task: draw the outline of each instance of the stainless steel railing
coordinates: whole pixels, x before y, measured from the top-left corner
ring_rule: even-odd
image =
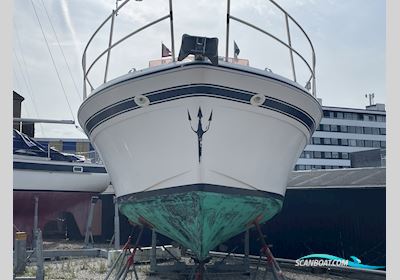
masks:
[[[84,101],[88,97],[87,86],[89,84],[91,92],[94,88],[88,76],[96,63],[106,54],[106,62],[103,82],[107,83],[109,65],[112,49],[120,44],[127,39],[140,32],[166,19],[170,19],[171,52],[172,58],[172,63],[176,62],[175,51],[174,34],[173,15],[172,0],[169,0],[169,13],[137,29],[113,43],[114,23],[116,14],[131,0],[125,0],[123,3],[116,7],[108,17],[103,21],[90,38],[84,50],[82,58],[83,78],[83,97]],[[316,98],[316,88],[315,67],[316,63],[315,52],[313,45],[309,37],[297,21],[279,5],[273,0],[267,0],[283,13],[285,20],[287,39],[287,43],[283,40],[263,29],[244,20],[230,14],[231,0],[227,0],[227,14],[225,56],[225,61],[229,63],[229,45],[230,19],[256,30],[273,39],[288,49],[292,73],[291,79],[297,83],[296,66],[294,62],[294,55],[298,56],[303,63],[309,69],[310,75],[304,87],[311,92],[311,94]],[[89,46],[97,34],[105,25],[110,20],[110,30],[108,43],[108,47],[95,58],[87,68],[87,53]],[[306,60],[303,55],[292,46],[291,36],[289,22],[291,22],[297,26],[305,37],[310,46],[312,55],[311,61]]]

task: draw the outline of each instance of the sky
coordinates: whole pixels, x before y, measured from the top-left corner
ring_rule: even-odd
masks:
[[[77,119],[77,112],[82,100],[83,76],[81,63],[83,51],[90,37],[115,6],[115,0],[14,0],[13,32],[13,89],[25,97],[22,116],[30,118]],[[316,56],[316,73],[317,97],[322,98],[323,105],[356,108],[363,108],[369,103],[364,94],[375,93],[375,103],[386,103],[385,75],[386,5],[385,0],[276,0],[279,4],[291,14],[307,33],[314,45]],[[224,56],[225,42],[226,1],[204,1],[173,0],[176,54],[178,54],[182,33],[219,38],[219,54]],[[161,41],[170,48],[171,44],[168,21],[163,21],[123,43],[112,51],[108,77],[111,79],[126,73],[133,68],[138,69],[147,68],[149,60],[161,58]],[[270,68],[273,72],[287,77],[291,76],[288,50],[258,32],[232,21],[231,28],[230,55],[232,56],[234,39],[240,49],[239,58],[249,59],[251,66],[263,69]],[[268,0],[231,0],[231,14],[259,26],[283,40],[287,41],[284,17]],[[114,42],[130,32],[168,13],[168,0],[144,0],[140,2],[131,0],[115,19]],[[72,125],[62,125],[36,124],[36,137],[86,138],[80,128]],[[89,63],[107,47],[109,28],[107,24],[89,47],[87,57]],[[307,59],[311,58],[310,48],[297,28],[291,24],[292,46]],[[104,60],[99,60],[89,77],[95,87],[101,84],[104,74]],[[297,57],[295,61],[300,83],[305,84],[308,73]]]

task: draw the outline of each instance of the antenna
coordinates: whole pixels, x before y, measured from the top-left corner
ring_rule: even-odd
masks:
[[[368,98],[369,100],[369,106],[375,105],[374,104],[374,97],[375,97],[374,93],[368,93],[370,94],[365,94],[365,98]]]

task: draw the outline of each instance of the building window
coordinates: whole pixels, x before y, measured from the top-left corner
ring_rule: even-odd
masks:
[[[359,147],[364,147],[364,140],[356,140],[356,145]]]
[[[312,158],[312,152],[310,151],[305,151],[305,158],[309,159]]]
[[[365,140],[365,147],[373,147],[372,140]]]
[[[322,130],[325,131],[330,131],[330,125],[326,124],[323,124],[322,126]]]
[[[324,155],[325,158],[332,158],[332,153],[330,152],[325,152]]]
[[[337,112],[336,115],[337,118],[339,119],[343,119],[343,112]]]
[[[326,145],[330,145],[331,143],[331,138],[324,138],[324,144]]]
[[[337,152],[332,152],[332,158],[337,159],[339,158],[339,153]]]
[[[355,127],[357,135],[358,134],[363,134],[363,128],[361,127]]]
[[[321,165],[316,165],[315,164],[314,169],[321,169]]]
[[[340,132],[347,132],[348,131],[348,127],[345,125],[341,125],[340,128]]]
[[[344,113],[344,118],[350,120],[354,119],[353,118],[352,113]]]
[[[349,126],[348,128],[348,132],[351,133],[355,133],[356,131],[355,127],[353,126]]]
[[[380,148],[380,141],[373,141],[373,147]]]
[[[305,166],[303,165],[298,165],[297,167],[298,169],[296,170],[305,170]]]
[[[372,134],[372,128],[370,127],[364,127],[364,134]]]
[[[322,156],[320,151],[314,151],[314,158],[321,158]]]
[[[333,132],[337,132],[338,130],[338,126],[336,125],[331,125],[331,131]]]
[[[381,141],[381,146],[382,148],[386,148],[386,141]]]
[[[305,169],[307,170],[311,170],[311,167],[313,166],[309,165],[305,165]]]
[[[334,145],[338,145],[339,143],[338,144],[338,139],[336,138],[332,138],[331,140],[331,144]]]
[[[375,115],[371,115],[365,114],[364,117],[364,121],[376,121]]]
[[[380,133],[379,128],[374,127],[373,129],[372,127],[372,134],[375,135],[379,135]]]
[[[386,135],[386,128],[380,128],[380,134],[382,135]]]
[[[385,122],[386,121],[386,117],[382,115],[377,115],[376,118],[378,122]]]
[[[341,153],[342,159],[348,159],[349,158],[349,154],[345,152],[343,152]]]
[[[341,141],[340,141],[342,146],[348,146],[348,139],[341,139]]]
[[[313,144],[319,145],[320,143],[321,145],[321,138],[317,137],[313,137],[312,140],[313,138]]]
[[[330,111],[324,111],[324,117],[327,118],[334,118],[334,112]]]
[[[355,147],[357,144],[355,139],[349,139],[348,142],[349,142],[349,146],[351,146]]]

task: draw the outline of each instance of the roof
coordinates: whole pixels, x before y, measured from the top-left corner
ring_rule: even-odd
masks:
[[[334,169],[322,170],[300,171],[292,171],[288,184],[288,189],[335,188],[362,188],[377,187],[386,188],[386,167],[368,167],[366,168],[356,168]]]
[[[386,111],[376,110],[365,108],[366,109],[356,108],[337,107],[331,106],[322,106],[323,111],[335,111],[346,112],[359,113],[378,114],[382,115],[386,115]]]

